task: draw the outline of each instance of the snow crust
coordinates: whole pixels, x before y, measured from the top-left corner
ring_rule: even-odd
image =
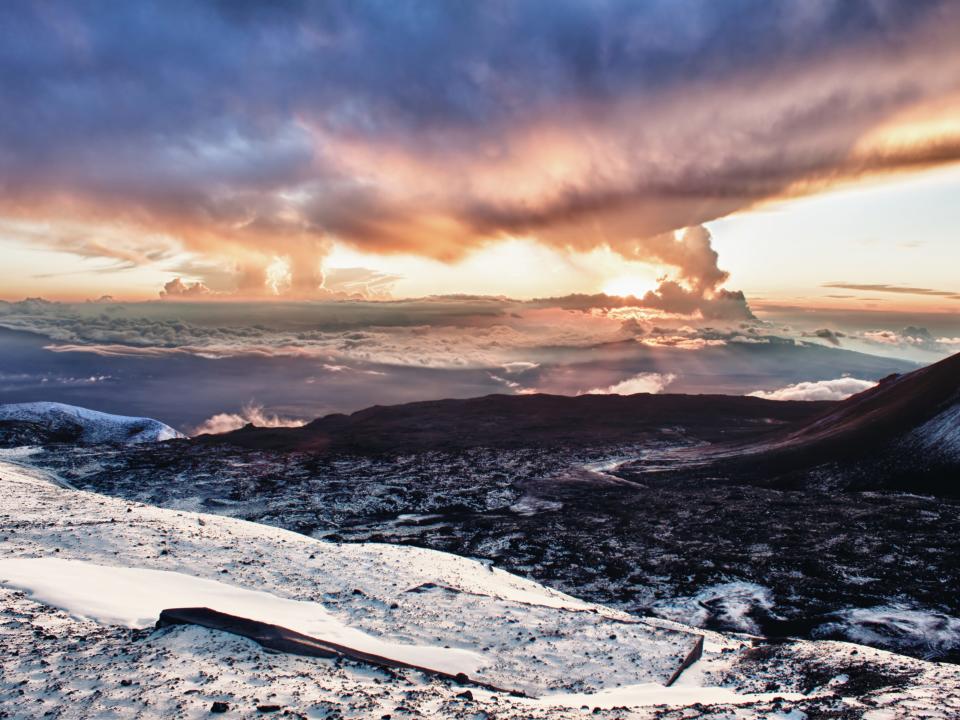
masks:
[[[156,442],[185,437],[173,428],[159,421],[149,418],[116,415],[56,402],[32,402],[0,405],[0,420],[24,421],[40,424],[53,431],[79,426],[81,430],[80,441],[88,443],[118,443],[131,444],[147,442]]]
[[[736,706],[770,701],[777,697],[783,700],[797,700],[805,697],[799,693],[739,693],[728,688],[709,686],[698,686],[679,684],[668,687],[655,683],[645,683],[608,689],[595,693],[577,693],[553,695],[539,699],[539,704],[550,706],[562,705],[572,708],[579,708],[585,705],[605,709],[628,707],[665,706],[685,706],[697,704],[723,705]]]
[[[162,609],[182,607],[206,607],[241,617],[284,626],[305,634],[392,659],[452,674],[463,673],[472,674],[487,662],[481,654],[465,650],[400,644],[386,641],[350,627],[332,615],[319,603],[293,600],[177,572],[131,567],[110,567],[82,561],[52,558],[0,559],[0,583],[25,591],[37,601],[58,607],[74,615],[107,624],[138,628],[153,627]]]
[[[666,681],[690,650],[700,632],[652,625],[622,612],[584,602],[477,561],[426,549],[374,544],[336,544],[237,519],[153,507],[57,486],[39,470],[0,461],[0,525],[18,528],[0,546],[0,586],[27,591],[46,604],[67,609],[77,618],[96,618],[123,626],[145,627],[155,622],[162,607],[202,604],[236,615],[250,616],[316,635],[331,629],[350,633],[359,642],[380,641],[376,654],[416,653],[417,664],[431,666],[420,652],[447,663],[437,669],[461,671],[482,682],[535,695],[574,690],[595,691],[609,686]],[[44,568],[59,568],[63,560],[84,563],[64,566],[73,574],[59,580]],[[173,571],[176,575],[152,575],[158,571]]]
[[[58,486],[40,470],[19,467],[0,456],[0,647],[0,707],[11,717],[206,718],[213,701],[229,702],[231,717],[261,717],[258,706],[279,704],[290,717],[331,718],[404,717],[534,719],[583,717],[583,706],[599,717],[645,720],[656,718],[800,718],[816,710],[821,716],[854,717],[849,711],[890,712],[890,717],[952,718],[960,714],[960,670],[844,643],[822,641],[779,644],[776,658],[758,665],[751,643],[742,637],[698,631],[666,619],[641,618],[576,599],[476,561],[414,547],[321,542],[295,533],[226,517],[158,508]],[[337,632],[378,652],[427,653],[432,662],[473,663],[476,679],[538,696],[532,699],[466,688],[409,670],[386,670],[359,663],[269,653],[248,639],[189,625],[150,631],[160,605],[204,605],[318,634]],[[865,692],[831,691],[831,674],[848,673],[854,649],[875,673],[907,673],[907,684]],[[689,649],[692,637],[706,636],[704,656],[669,689],[662,684]],[[811,691],[803,668],[814,666],[820,686]]]

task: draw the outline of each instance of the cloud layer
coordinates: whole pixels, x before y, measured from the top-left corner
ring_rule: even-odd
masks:
[[[757,320],[717,323],[626,304],[617,298],[561,298],[554,304],[494,298],[453,297],[391,302],[228,302],[190,301],[55,303],[38,299],[0,304],[0,387],[7,402],[53,400],[114,412],[157,416],[187,432],[221,430],[247,423],[278,424],[380,404],[503,393],[668,392],[741,394],[809,381],[832,380],[841,374],[872,380],[916,367],[912,363],[837,349],[821,338],[803,339],[798,331]]]
[[[44,335],[54,341],[50,349],[62,352],[85,351],[113,357],[129,356],[150,357],[193,355],[209,358],[244,356],[314,358],[334,367],[358,362],[440,368],[495,368],[510,376],[536,367],[539,359],[530,355],[620,343],[691,349],[735,343],[769,342],[756,322],[741,325],[741,319],[752,318],[745,304],[734,304],[722,327],[703,324],[717,317],[694,321],[688,316],[646,306],[643,299],[600,296],[575,296],[526,302],[500,298],[472,297],[441,297],[391,302],[197,303],[190,286],[179,287],[181,302],[65,304],[36,298],[14,303],[0,302],[0,326]],[[705,308],[713,301],[702,297],[695,301]]]
[[[877,382],[848,377],[828,380],[795,383],[773,391],[754,391],[751,396],[774,400],[827,401],[843,400],[853,395],[875,386]]]
[[[325,277],[320,264],[335,239],[377,253],[416,253],[449,261],[506,236],[529,235],[551,245],[583,249],[608,246],[625,257],[675,266],[678,284],[658,293],[674,304],[683,291],[697,300],[713,294],[723,281],[706,240],[695,232],[678,242],[671,233],[774,197],[805,192],[870,173],[935,164],[960,158],[958,137],[925,137],[907,142],[895,132],[899,120],[960,91],[960,7],[948,1],[889,0],[617,2],[586,3],[556,0],[517,3],[373,2],[53,2],[0,5],[0,147],[0,213],[39,243],[128,264],[170,255],[180,244],[214,264],[229,264],[231,281],[241,293],[258,294],[270,287],[291,295],[322,295]],[[37,232],[29,224],[55,220],[55,228]],[[275,277],[278,256],[286,269]]]

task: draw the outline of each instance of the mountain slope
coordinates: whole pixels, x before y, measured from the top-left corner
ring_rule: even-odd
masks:
[[[0,439],[5,444],[40,444],[52,442],[68,442],[90,444],[108,443],[121,444],[130,444],[161,441],[184,437],[181,433],[159,421],[149,418],[115,415],[56,402],[32,402],[0,405]]]
[[[871,490],[886,489],[960,496],[960,353],[934,364],[906,374],[886,377],[876,386],[843,401],[801,427],[783,429],[757,441],[721,445],[701,453],[692,465],[699,465],[698,475],[724,476],[730,480],[751,481],[788,487],[803,486],[813,482],[846,489]],[[681,454],[674,472],[688,472]]]
[[[823,448],[823,452],[856,453],[882,442],[903,440],[912,433],[920,431],[924,424],[946,413],[948,416],[960,406],[960,353],[939,362],[904,375],[888,376],[876,386],[847,399],[822,417],[793,432],[787,433],[777,446],[783,448]],[[930,447],[931,452],[940,453],[941,447]]]

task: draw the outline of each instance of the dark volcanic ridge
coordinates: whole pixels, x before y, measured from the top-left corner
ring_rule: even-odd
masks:
[[[474,399],[427,401],[390,406],[374,406],[349,415],[339,414],[325,416],[299,428],[261,428],[250,425],[234,432],[196,437],[194,442],[232,445],[249,449],[310,452],[397,453],[478,448],[594,447],[636,442],[647,439],[683,435],[697,441],[715,442],[751,436],[814,417],[835,406],[830,402],[775,401],[743,396],[662,394],[558,396],[539,394],[531,395],[491,395]]]

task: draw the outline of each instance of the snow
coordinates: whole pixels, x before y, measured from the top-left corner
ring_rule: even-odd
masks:
[[[622,707],[663,706],[684,706],[696,704],[741,705],[771,701],[775,698],[786,700],[798,700],[806,697],[799,693],[738,693],[727,688],[718,687],[688,686],[680,684],[667,687],[654,683],[645,683],[608,689],[595,693],[576,693],[552,695],[539,699],[541,705],[560,705],[572,708],[578,708],[585,705],[607,709]]]
[[[942,456],[949,461],[960,462],[960,403],[956,403],[933,418],[911,432],[907,439],[908,444],[917,443],[925,450]]]
[[[29,422],[39,424],[52,431],[59,431],[80,428],[80,442],[93,443],[128,443],[156,442],[185,437],[181,433],[159,421],[149,418],[115,415],[52,401],[0,405],[0,420]]]
[[[626,464],[638,460],[639,456],[631,455],[633,456],[611,458],[600,461],[585,464],[581,466],[589,472],[605,475],[611,474],[620,467]]]
[[[745,639],[696,630],[666,619],[642,618],[579,600],[473,560],[413,547],[323,542],[287,531],[225,517],[153,507],[58,486],[40,470],[20,467],[0,457],[0,647],[0,707],[11,717],[208,717],[211,701],[229,702],[232,717],[258,717],[257,705],[277,704],[291,717],[562,718],[582,717],[583,704],[607,718],[800,718],[809,707],[841,709],[860,699],[842,697],[829,683],[811,695],[801,695],[806,664],[848,671],[853,645],[823,641],[778,644],[777,663],[758,666]],[[271,653],[247,639],[191,625],[149,630],[163,606],[201,605],[365,647],[378,654],[414,653],[423,664],[465,669],[478,680],[537,696],[532,699],[466,688],[411,670],[387,670],[360,663]],[[906,686],[880,689],[864,699],[873,711],[892,709],[894,717],[955,718],[960,711],[960,670],[860,647],[859,655],[873,670],[914,673]],[[670,688],[662,686],[699,634],[706,637],[704,656]]]
[[[482,655],[464,650],[390,643],[350,627],[332,615],[319,603],[292,600],[182,573],[141,568],[103,566],[81,561],[52,558],[0,559],[0,583],[25,591],[37,601],[61,608],[74,615],[104,623],[135,628],[153,627],[162,609],[184,607],[206,607],[230,614],[267,623],[278,624],[304,634],[403,662],[453,674],[461,673],[472,674],[486,663]]]
[[[6,448],[0,448],[0,459],[14,460],[27,458],[41,452],[41,448],[36,446],[18,446],[20,447]]]
[[[246,592],[265,593],[261,599],[273,609],[281,601],[308,603],[288,607],[325,611],[341,625],[394,646],[420,646],[461,651],[443,659],[470,660],[473,679],[535,695],[572,689],[594,690],[619,683],[666,682],[700,634],[687,629],[652,626],[622,612],[584,602],[479,562],[426,549],[373,544],[334,544],[271,527],[229,518],[163,509],[59,487],[40,478],[43,473],[0,462],[0,526],[14,529],[0,546],[0,560],[29,559],[26,568],[3,564],[2,578],[15,569],[26,574],[7,587],[29,589],[52,606],[70,608],[77,616],[113,618],[121,625],[143,626],[155,621],[161,605],[196,604],[194,580],[204,579],[231,586],[230,603]],[[105,577],[90,582],[92,597],[64,596],[63,589],[81,588],[84,583],[49,579],[38,568],[51,557],[105,566],[134,565],[138,570],[178,572],[178,592],[144,600],[145,605],[98,609],[96,594]],[[282,619],[271,616],[266,620],[289,627],[305,617],[285,609]],[[127,574],[116,570],[90,570],[82,572],[109,572],[113,589]],[[253,613],[210,601],[214,608],[240,615]]]
[[[748,633],[759,633],[759,628],[750,615],[757,610],[768,613],[774,608],[773,597],[770,589],[755,583],[743,581],[732,581],[705,587],[692,596],[685,598],[674,598],[655,603],[653,608],[657,615],[676,621],[694,625],[705,625],[712,621],[726,628]]]
[[[923,655],[941,655],[948,651],[960,649],[960,619],[945,614],[895,605],[883,605],[867,608],[852,608],[835,613],[836,620],[818,627],[814,632],[818,637],[839,635],[855,642],[875,645],[882,643],[888,647],[895,647],[902,650],[910,649]]]
[[[563,503],[549,500],[530,494],[522,496],[515,504],[509,506],[509,510],[520,515],[531,516],[540,513],[557,511],[563,508]]]

